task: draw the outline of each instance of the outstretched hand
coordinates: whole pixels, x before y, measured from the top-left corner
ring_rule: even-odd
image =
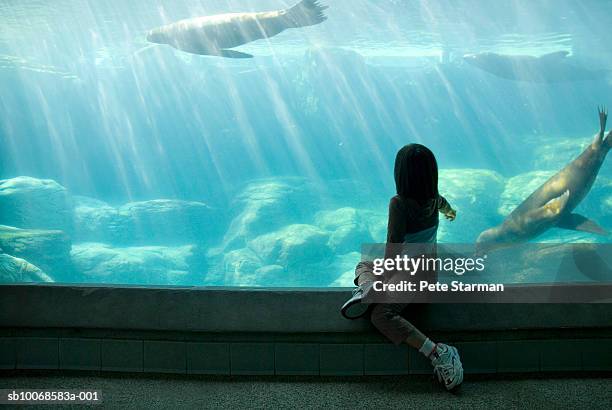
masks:
[[[452,209],[450,210],[444,214],[445,218],[451,221],[454,221],[456,217],[456,210]]]
[[[598,107],[598,110],[600,122],[600,131],[603,133],[605,130],[607,119],[607,113],[608,115],[607,108],[604,106],[600,106],[602,107]]]

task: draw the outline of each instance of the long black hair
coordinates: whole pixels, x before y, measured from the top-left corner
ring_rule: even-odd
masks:
[[[438,168],[436,159],[431,150],[420,144],[410,144],[401,148],[396,155],[394,170],[394,175],[397,195],[405,199],[410,198],[420,202],[439,197],[438,186]]]

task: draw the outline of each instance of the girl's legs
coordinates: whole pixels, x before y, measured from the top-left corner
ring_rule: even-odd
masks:
[[[371,322],[379,331],[396,345],[405,343],[414,348],[418,349],[420,353],[429,358],[434,368],[434,372],[438,377],[438,379],[449,391],[463,382],[463,369],[456,348],[442,344],[435,344],[405,318],[401,315],[409,305],[396,303],[375,304],[371,311]],[[356,283],[361,287],[376,279],[375,275],[362,266],[361,272],[357,274]]]
[[[371,320],[375,327],[384,335],[396,344],[404,342],[419,351],[428,338],[400,314],[409,306],[405,304],[377,304],[373,309],[371,313]],[[357,285],[361,287],[378,279],[368,264],[360,263],[357,267],[356,278]]]
[[[404,304],[376,304],[372,310],[371,315],[371,320],[375,327],[385,336],[397,345],[404,343],[419,350],[423,355],[430,359],[434,369],[434,373],[438,376],[438,380],[445,386],[447,390],[451,390],[462,383],[463,379],[463,368],[456,348],[442,344],[435,344],[400,314],[405,310],[408,305]]]
[[[397,345],[405,343],[414,348],[420,350],[428,338],[411,323],[401,315],[408,305],[404,304],[378,304],[372,309],[371,316],[371,321],[376,328],[385,336],[390,340]]]

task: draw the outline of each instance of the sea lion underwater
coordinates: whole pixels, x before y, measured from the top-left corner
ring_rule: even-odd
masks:
[[[612,130],[604,137],[607,115],[606,109],[599,109],[600,129],[593,141],[580,155],[542,185],[509,214],[502,224],[484,231],[479,236],[477,240],[477,250],[486,251],[509,246],[514,243],[525,242],[543,233],[553,227],[588,232],[607,236],[607,231],[591,220],[581,215],[572,212],[585,197],[592,187],[603,162],[612,145]]]
[[[612,72],[602,69],[594,69],[578,64],[573,58],[569,57],[569,51],[560,51],[543,55],[539,57],[524,55],[504,55],[488,52],[463,56],[465,62],[498,77],[510,80],[543,83],[576,82],[581,81],[594,81],[605,79]]]
[[[252,58],[253,56],[249,54],[230,49],[256,40],[272,37],[287,29],[315,25],[327,20],[324,11],[328,6],[321,6],[318,0],[303,0],[297,4],[287,9],[267,12],[247,13],[232,13],[192,18],[183,20],[151,30],[147,35],[147,41],[159,44],[167,44],[179,50],[194,54],[216,56],[232,58]]]

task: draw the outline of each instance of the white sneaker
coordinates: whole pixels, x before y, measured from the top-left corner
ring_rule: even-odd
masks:
[[[434,373],[437,377],[439,382],[443,384],[447,390],[451,390],[462,383],[463,379],[463,369],[457,349],[454,347],[440,343],[439,342],[430,357],[432,364],[434,367]]]
[[[352,297],[346,302],[344,304],[341,309],[341,314],[346,318],[352,320],[360,318],[368,312],[370,308],[370,304],[367,304],[363,301],[368,293],[370,292],[373,286],[373,282],[367,282],[359,286],[352,291]]]

